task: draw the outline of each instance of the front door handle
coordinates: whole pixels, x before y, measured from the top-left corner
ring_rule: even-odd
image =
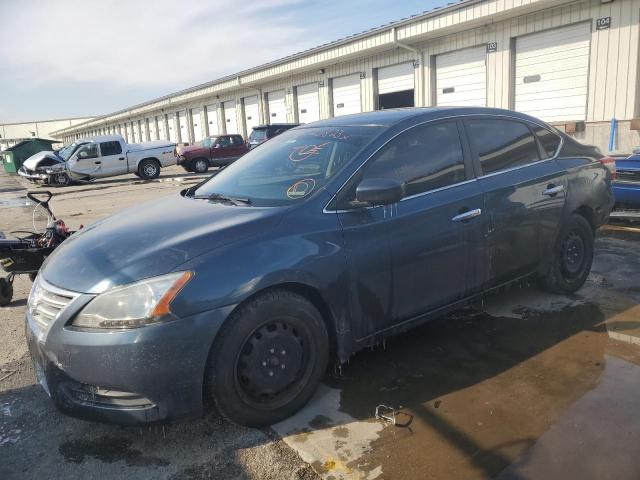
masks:
[[[451,219],[452,222],[466,222],[472,219],[481,215],[483,210],[479,209],[475,209],[473,210],[469,210],[460,214],[456,216]]]
[[[125,157],[119,157],[119,160],[125,160]]]
[[[96,165],[100,165],[101,163],[101,161],[96,161],[94,162]]]
[[[555,186],[552,184],[547,186],[547,189],[543,191],[543,195],[548,196],[554,196],[564,191],[564,187],[563,185]]]

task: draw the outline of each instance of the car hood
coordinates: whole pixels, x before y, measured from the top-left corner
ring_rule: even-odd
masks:
[[[43,159],[48,158],[52,159],[58,162],[63,162],[61,158],[56,155],[53,151],[41,151],[31,156],[22,163],[24,167],[30,170],[35,170],[38,165]]]
[[[191,155],[201,153],[207,153],[209,148],[205,148],[197,145],[191,145],[189,146],[182,146],[177,148],[177,151],[178,155]]]
[[[128,209],[85,228],[68,239],[47,259],[40,274],[49,282],[61,288],[84,293],[99,293],[112,287],[171,272],[184,263],[206,252],[243,239],[265,233],[275,226],[284,213],[283,208],[267,208],[231,206],[173,195],[168,197]]]

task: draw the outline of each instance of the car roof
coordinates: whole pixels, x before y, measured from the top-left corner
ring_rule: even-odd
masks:
[[[260,125],[252,127],[254,130],[259,129],[264,129],[278,127],[296,127],[300,125],[299,123],[271,123],[273,124],[265,125]]]
[[[297,128],[322,127],[370,126],[384,126],[389,127],[410,119],[430,120],[452,116],[484,115],[503,116],[509,116],[539,123],[545,123],[540,120],[518,112],[503,109],[479,107],[441,107],[411,108],[390,109],[335,117],[303,125]]]

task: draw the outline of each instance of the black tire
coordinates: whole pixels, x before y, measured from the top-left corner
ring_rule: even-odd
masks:
[[[208,160],[203,158],[196,158],[190,162],[190,171],[191,171],[198,174],[203,174],[207,172],[209,167]]]
[[[151,180],[157,178],[160,174],[160,165],[158,161],[154,159],[145,159],[140,162],[138,169],[138,173],[140,177],[145,180]]]
[[[554,248],[552,261],[547,274],[542,280],[542,285],[544,289],[553,293],[566,294],[573,293],[583,286],[591,270],[594,253],[594,232],[590,224],[582,215],[572,214],[562,228],[559,234]]]
[[[71,184],[71,180],[68,175],[64,172],[61,172],[53,174],[50,177],[50,183],[56,186],[68,186]]]
[[[13,285],[5,278],[0,278],[0,307],[6,306],[11,302],[13,295]]]
[[[258,427],[270,425],[289,417],[305,405],[315,392],[326,370],[329,349],[328,336],[322,316],[312,304],[300,295],[282,289],[263,294],[243,305],[229,318],[218,335],[210,352],[206,376],[205,390],[209,400],[213,400],[221,414],[232,421],[245,426]]]

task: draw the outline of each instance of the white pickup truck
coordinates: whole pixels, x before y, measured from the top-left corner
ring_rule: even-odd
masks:
[[[51,184],[64,185],[72,181],[89,180],[132,173],[144,179],[153,179],[159,176],[161,168],[176,164],[175,144],[167,141],[154,141],[135,144],[127,144],[121,135],[108,135],[81,139],[57,152],[41,152],[27,159],[17,173],[30,180]]]

